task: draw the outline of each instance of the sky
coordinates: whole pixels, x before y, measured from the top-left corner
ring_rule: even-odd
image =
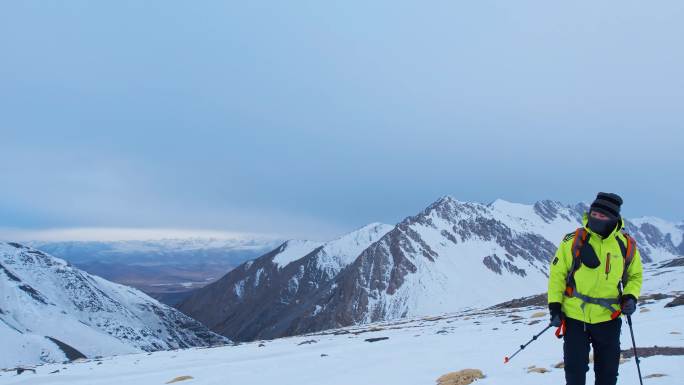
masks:
[[[597,191],[616,192],[624,197],[623,214],[628,217],[648,215],[679,222],[684,218],[681,202],[684,126],[684,1],[649,2],[447,1],[145,1],[90,2],[92,1],[7,1],[0,3],[0,228],[17,233],[80,228],[107,229],[186,229],[190,231],[264,233],[323,240],[375,221],[393,223],[414,214],[444,194],[465,201],[489,202],[499,198],[524,204],[547,198],[568,203],[593,200]]]

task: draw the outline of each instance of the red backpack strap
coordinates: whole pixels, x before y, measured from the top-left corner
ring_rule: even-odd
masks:
[[[588,231],[583,227],[579,227],[581,228],[576,229],[571,249],[573,260],[571,268],[568,272],[566,279],[566,293],[568,296],[572,296],[575,289],[574,275],[576,271],[580,268],[581,264],[580,255],[580,251],[583,246],[587,241],[589,236]]]
[[[628,268],[634,257],[636,250],[636,243],[635,239],[625,232],[623,230],[622,234],[625,238],[627,242],[624,255],[623,254],[624,265],[622,278],[622,282],[623,288],[627,284],[628,276],[627,272]]]
[[[579,258],[580,250],[586,241],[588,233],[585,228],[581,227],[575,231],[575,235],[572,246],[572,251],[573,259]]]

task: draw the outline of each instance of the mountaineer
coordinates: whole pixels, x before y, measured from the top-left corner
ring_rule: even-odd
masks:
[[[621,314],[627,315],[631,325],[631,315],[635,312],[642,285],[642,261],[634,240],[623,229],[624,223],[619,211],[624,200],[616,194],[599,192],[590,209],[583,217],[583,226],[565,236],[551,262],[548,286],[548,302],[552,326],[558,327],[563,338],[564,368],[567,385],[585,385],[585,374],[589,369],[589,356],[590,344],[594,349],[595,385],[615,385],[617,381],[620,353]]]

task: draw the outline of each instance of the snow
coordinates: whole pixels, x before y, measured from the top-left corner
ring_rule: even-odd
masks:
[[[366,249],[369,245],[377,241],[387,233],[392,230],[395,226],[379,223],[371,223],[348,234],[326,243],[319,254],[317,262],[319,267],[324,270],[328,271],[331,276],[335,274],[355,260],[362,251]]]
[[[540,385],[564,382],[564,371],[553,366],[562,361],[562,342],[549,330],[508,363],[503,364],[503,357],[511,354],[547,325],[548,315],[538,318],[533,316],[544,308],[529,307],[518,309],[494,310],[480,309],[357,326],[293,337],[206,349],[194,349],[125,355],[69,364],[48,364],[36,367],[36,374],[28,373],[0,372],[0,385],[119,385],[123,383],[133,385],[164,384],[179,376],[193,376],[188,384],[211,385],[228,383],[262,385],[313,385],[382,384],[403,385],[434,384],[440,375],[467,368],[478,368],[487,376],[476,383],[480,385],[493,385],[513,383]],[[635,337],[638,346],[684,346],[684,333],[684,323],[684,306],[664,308],[670,298],[639,305],[648,312],[638,312],[633,316]],[[674,385],[684,383],[684,368],[681,356],[653,356],[640,359],[643,376],[660,373],[667,376],[644,380],[652,384]],[[646,293],[661,292],[669,282],[677,282],[677,291],[682,289],[682,268],[658,269],[654,267],[645,271]],[[620,365],[620,383],[638,383],[634,358]],[[622,349],[632,348],[627,325],[624,321],[621,341]],[[527,373],[527,368],[533,365],[547,369],[548,373]],[[388,339],[370,343],[365,339],[388,336]],[[587,383],[594,383],[593,370],[587,372]],[[544,288],[534,286],[541,292]]]
[[[317,256],[317,263],[320,268],[326,270],[333,275],[352,262],[364,249],[390,231],[395,226],[379,223],[371,223],[333,240],[326,242],[319,242],[304,240],[290,240],[283,244],[278,254],[274,257],[273,262],[281,268],[306,256],[316,249],[323,246]]]
[[[663,235],[670,234],[672,242],[674,246],[679,246],[682,242],[684,234],[684,230],[676,225],[676,224],[657,217],[646,216],[633,219],[631,219],[631,222],[638,226],[640,226],[645,223],[651,224],[657,228]]]
[[[263,275],[264,270],[263,268],[259,268],[255,274],[254,287],[255,287],[259,286],[261,278],[262,273]]]
[[[529,232],[539,234],[551,242],[556,244],[560,242],[564,235],[582,225],[581,223],[573,218],[570,208],[562,205],[558,203],[556,208],[563,214],[571,220],[558,216],[552,221],[548,223],[541,218],[535,211],[533,205],[529,205],[509,202],[502,199],[497,199],[489,205],[492,211],[493,216],[508,226],[521,232]]]
[[[321,242],[305,240],[289,240],[282,245],[279,253],[274,257],[273,262],[282,268],[294,261],[303,257],[322,245],[323,243]]]
[[[235,284],[234,288],[235,294],[236,294],[238,298],[242,298],[244,291],[245,280],[240,280],[239,282]]]

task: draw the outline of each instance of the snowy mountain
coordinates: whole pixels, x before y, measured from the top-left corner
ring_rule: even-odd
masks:
[[[247,340],[291,335],[357,324],[459,310],[503,301],[508,298],[533,294],[546,286],[549,261],[564,235],[581,225],[582,214],[588,209],[586,204],[567,205],[547,200],[528,205],[497,200],[489,204],[462,202],[446,195],[415,216],[407,218],[364,248],[354,249],[359,254],[348,253],[344,264],[339,264],[325,274],[320,271],[320,256],[313,252],[319,244],[290,242],[254,261],[244,264],[212,286],[199,291],[180,305],[181,310],[203,322],[213,330],[237,340]],[[641,219],[632,223],[627,220],[627,229],[637,239],[644,261],[661,260],[681,255],[682,228],[651,219]],[[277,264],[279,254],[286,262]]]
[[[549,324],[544,295],[510,301],[494,307],[482,307],[464,311],[372,323],[265,341],[261,340],[232,346],[116,356],[65,365],[49,364],[36,367],[34,373],[0,372],[0,385],[39,385],[43,384],[98,385],[184,383],[202,385],[226,383],[265,385],[275,384],[296,385],[390,384],[397,385],[436,384],[440,377],[468,368],[482,371],[484,378],[477,380],[476,385],[520,384],[539,385],[564,384],[562,342],[553,335],[554,329],[548,330],[506,365],[503,359]],[[681,364],[684,348],[684,258],[666,263],[645,266],[644,289],[637,312],[633,315],[634,331],[645,384],[677,385],[684,383],[684,368]],[[637,369],[631,354],[631,343],[627,323],[623,321],[621,339],[622,358],[619,369],[619,383],[638,384]],[[587,372],[587,384],[594,383],[593,369]],[[447,384],[465,384],[469,382],[450,382]]]
[[[292,315],[292,309],[300,306],[304,303],[325,284],[334,278],[366,248],[388,232],[393,226],[378,223],[374,223],[326,243],[319,242],[291,240],[284,243],[277,248],[261,257],[238,266],[216,282],[196,291],[178,306],[180,310],[203,323],[215,331],[236,340],[246,340],[287,333],[287,324],[281,322]]]
[[[110,282],[79,270],[64,261],[30,247],[15,243],[0,243],[0,339],[3,345],[0,355],[0,367],[5,367],[42,362],[58,362],[83,356],[88,357],[221,344],[230,341],[211,332],[204,326],[174,309],[160,303],[135,289]]]
[[[684,255],[684,223],[675,224],[656,217],[643,217],[633,219],[627,222],[627,231],[635,237],[640,248],[640,252],[651,260],[660,261],[670,258],[674,255]]]
[[[407,218],[381,239],[360,254],[354,262],[318,293],[304,309],[290,320],[292,335],[334,327],[443,312],[491,304],[508,298],[529,295],[546,287],[548,275],[548,262],[565,234],[580,226],[582,214],[588,209],[583,203],[571,206],[548,200],[526,205],[497,200],[487,205],[477,203],[461,202],[447,196],[440,199],[415,216]],[[645,261],[678,256],[669,239],[647,222],[640,225],[629,225],[630,231],[639,242]]]

